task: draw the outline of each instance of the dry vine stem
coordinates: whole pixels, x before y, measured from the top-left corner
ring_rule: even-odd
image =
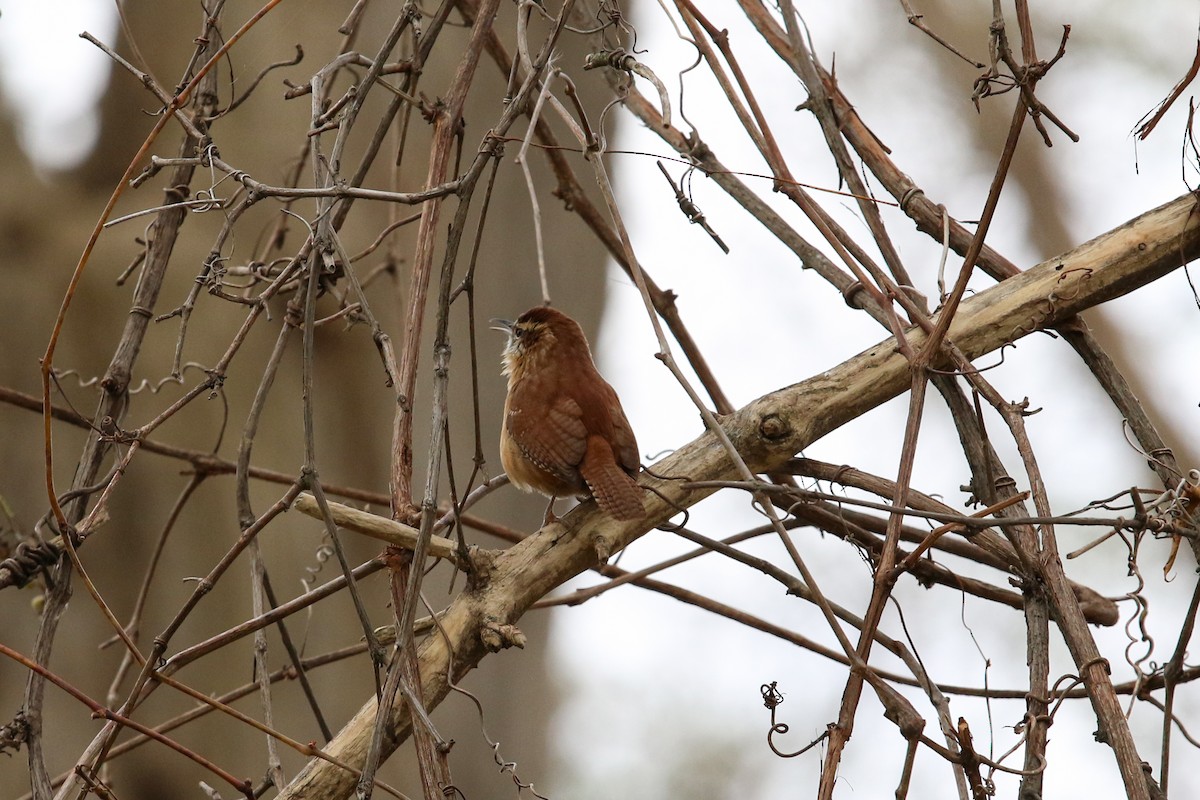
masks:
[[[1066,128],[1036,97],[1036,83],[1055,61],[1038,61],[1026,2],[1016,0],[1020,62],[1008,44],[999,2],[994,3],[993,52],[977,96],[1015,87],[1011,134],[979,226],[970,232],[901,172],[820,62],[790,1],[737,0],[737,8],[810,93],[807,103],[873,245],[857,241],[795,176],[775,114],[744,70],[742,47],[717,16],[693,0],[660,4],[718,86],[705,102],[725,102],[777,189],[822,237],[819,247],[716,156],[687,116],[695,95],[671,96],[670,79],[613,2],[516,3],[515,38],[502,36],[507,5],[495,0],[449,0],[391,8],[375,42],[358,27],[375,12],[362,0],[343,18],[339,51],[281,94],[309,110],[295,162],[280,175],[241,164],[220,129],[264,93],[268,71],[300,63],[264,57],[227,98],[213,68],[278,1],[269,2],[226,39],[223,0],[208,0],[191,62],[172,94],[147,70],[91,39],[146,87],[163,112],[97,222],[66,292],[44,358],[42,401],[0,386],[0,402],[43,411],[49,505],[44,542],[27,542],[0,565],[0,588],[25,583],[58,560],[32,661],[26,700],[33,798],[68,797],[118,784],[101,772],[127,726],[151,743],[200,712],[152,726],[143,719],[145,701],[162,688],[196,700],[209,694],[176,678],[181,669],[252,636],[259,718],[204,701],[268,740],[263,783],[253,787],[218,764],[211,769],[241,792],[295,798],[367,797],[376,788],[375,770],[403,740],[414,737],[425,796],[461,792],[449,768],[448,741],[427,714],[490,652],[525,643],[517,624],[530,607],[585,601],[627,583],[647,587],[848,666],[841,710],[828,731],[821,794],[831,796],[866,685],[873,689],[909,747],[897,795],[908,790],[917,749],[933,750],[963,799],[987,791],[988,770],[1011,770],[968,745],[983,738],[981,721],[955,720],[946,694],[1025,700],[1014,751],[1024,750],[1021,793],[1041,795],[1048,728],[1064,698],[1087,697],[1132,798],[1152,793],[1116,694],[1159,702],[1148,693],[1165,688],[1162,765],[1166,773],[1177,686],[1200,675],[1184,661],[1194,606],[1166,668],[1155,672],[1130,659],[1136,678],[1115,687],[1086,623],[1114,624],[1118,603],[1066,578],[1059,559],[1049,494],[1023,423],[1024,406],[1006,402],[971,361],[1037,331],[1060,331],[1088,363],[1172,494],[1153,500],[1132,489],[1129,518],[1091,519],[1127,542],[1138,581],[1137,544],[1150,533],[1185,538],[1200,553],[1178,464],[1132,392],[1076,314],[1159,278],[1200,253],[1200,221],[1190,194],[1025,273],[983,242],[1025,115]],[[477,323],[476,275],[491,268],[484,222],[507,142],[517,142],[530,205],[548,240],[563,225],[540,198],[537,152],[548,159],[559,197],[627,273],[653,323],[660,355],[702,416],[708,431],[652,467],[644,482],[660,493],[647,520],[618,526],[587,504],[532,536],[466,511],[505,481],[486,478],[474,326],[469,347],[476,434],[471,478],[460,482],[450,441],[451,360],[454,305]],[[735,409],[685,324],[673,292],[659,287],[626,228],[608,170],[609,115],[621,104],[679,154],[690,174],[705,174],[811,269],[894,336],[833,369]],[[199,567],[177,612],[144,653],[138,641],[156,567],[148,570],[128,625],[123,627],[86,558],[113,537],[103,525],[145,451],[179,460],[193,471],[161,534],[155,564],[171,529],[212,477],[233,473],[237,532],[214,565]],[[910,643],[878,627],[894,585],[905,574],[1025,612],[1028,690],[939,685]],[[387,493],[325,482],[315,406],[324,389],[319,341],[344,322],[369,328],[393,417]],[[372,697],[322,749],[276,729],[280,699],[268,657],[274,625],[325,737],[326,720],[286,620],[345,588],[365,642],[337,652],[370,654],[374,687],[364,668],[360,696]],[[54,365],[63,325],[97,241],[153,214],[154,221],[122,279],[141,270],[125,332],[103,380],[78,380],[104,391],[93,420],[52,403],[51,384],[73,374]],[[104,705],[84,700],[106,722],[59,781],[49,779],[41,713],[44,682],[73,686],[46,666],[75,574],[123,655]],[[163,444],[158,428],[202,397],[220,395],[229,367],[250,336],[272,321],[280,326],[243,423],[237,461]],[[822,612],[827,627],[808,636],[651,576],[703,553],[749,566]],[[950,510],[909,484],[928,383],[945,398],[962,439],[981,520],[962,516],[931,532],[919,527],[918,516]],[[911,408],[901,467],[892,480],[794,458],[805,446],[907,390]],[[606,558],[719,488],[752,493],[772,524],[734,537],[681,526],[675,532],[701,549],[627,573]],[[298,519],[289,507],[321,520],[343,574],[279,603],[258,535]],[[930,316],[871,193],[864,166],[928,235],[965,258],[939,312]],[[791,536],[802,525],[837,533],[870,561],[875,585],[865,612],[827,599]],[[273,385],[299,349],[304,463],[292,473],[257,466]],[[179,320],[171,374],[139,384],[181,392],[135,430],[120,427],[135,398],[129,383],[151,320]],[[211,213],[216,230],[182,304],[155,317],[156,301],[186,217]],[[251,560],[249,611],[197,641],[174,639],[247,549]],[[244,316],[214,366],[184,372],[190,325],[221,299]],[[166,198],[109,221],[120,194],[173,119],[184,136],[174,157],[154,156],[130,187],[166,180]],[[66,421],[89,432],[70,493],[58,497],[52,479],[51,419]],[[444,610],[422,618],[422,582],[433,558],[452,561],[467,586]],[[998,411],[1021,458],[1024,476],[1009,478],[982,424],[984,402]],[[463,120],[468,96],[494,64],[508,88],[483,122]],[[392,626],[376,630],[357,583],[387,566]],[[1063,634],[1082,687],[1051,687],[1049,644],[1054,625]],[[352,568],[337,528],[385,541],[385,554]],[[581,98],[587,67],[606,73],[617,98],[600,109]],[[942,742],[924,736],[925,721],[894,685],[918,686],[937,716]],[[746,537],[776,535],[790,561],[778,564],[736,549]],[[565,280],[538,236],[538,278],[546,301]],[[346,224],[353,208],[387,203],[387,220],[365,233]],[[613,580],[547,601],[549,591],[590,568]],[[506,552],[467,547],[464,525],[517,542]],[[668,176],[674,203],[700,222],[689,184]],[[391,509],[391,520],[330,502],[334,494]],[[960,574],[943,555],[996,571],[999,581]],[[976,267],[1001,283],[973,297],[964,291]],[[252,507],[253,480],[279,484],[266,509]],[[570,36],[588,44],[586,59],[551,58]],[[278,743],[308,759],[299,775],[288,776]],[[906,17],[939,44],[949,45],[903,0]],[[895,655],[906,674],[880,669],[872,647]],[[797,487],[796,476],[829,481],[836,489],[821,493]],[[521,791],[531,787],[497,751],[492,756]],[[855,488],[887,501],[869,506],[835,492]],[[258,237],[243,234],[264,207],[272,212]],[[397,302],[378,291],[389,277],[406,287]],[[454,76],[433,78],[434,47]],[[413,438],[426,412],[431,425],[427,445]],[[384,187],[375,161],[396,156]],[[690,366],[716,414],[684,376]],[[408,222],[419,223],[409,251],[401,243]],[[418,453],[425,456],[422,488],[413,466]],[[656,106],[639,87],[654,86]]]
[[[947,334],[971,359],[995,350],[1019,337],[1060,323],[1087,308],[1126,293],[1160,277],[1200,254],[1200,224],[1195,199],[1188,194],[1115,230],[964,301]],[[441,620],[442,635],[430,635],[419,648],[423,695],[432,707],[449,692],[447,680],[458,680],[501,642],[495,636],[496,627],[516,623],[527,608],[547,591],[595,564],[597,550],[617,552],[661,522],[705,497],[709,491],[681,491],[672,481],[650,481],[668,502],[653,501],[650,518],[639,524],[615,524],[588,503],[515,547],[482,560],[482,585],[454,599]],[[769,472],[815,440],[903,391],[909,380],[908,364],[890,339],[823,374],[758,399],[722,421],[722,427],[754,472]],[[654,466],[660,474],[686,474],[698,480],[730,479],[737,473],[712,434],[705,434]],[[280,797],[348,797],[353,777],[314,759]],[[334,757],[352,765],[360,764],[378,713],[373,699],[340,731],[326,749]],[[389,746],[396,747],[412,724],[402,703],[388,710]],[[1091,698],[1103,691],[1107,678],[1098,665],[1083,674]],[[918,346],[923,336],[911,328],[907,333]],[[1120,724],[1107,717],[1104,724]]]

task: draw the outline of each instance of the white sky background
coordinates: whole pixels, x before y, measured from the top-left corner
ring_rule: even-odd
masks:
[[[758,696],[759,685],[776,679],[787,697],[778,714],[793,730],[779,745],[795,750],[836,717],[845,671],[794,647],[636,588],[626,588],[556,616],[555,656],[566,705],[559,721],[559,753],[566,776],[523,776],[559,797],[809,797],[815,792],[819,755],[779,760],[764,745],[768,716]],[[819,372],[883,338],[883,332],[863,315],[853,331],[841,299],[700,176],[694,178],[695,199],[733,252],[725,257],[698,227],[685,223],[652,161],[615,158],[624,211],[639,257],[660,285],[679,293],[681,312],[735,405]],[[1079,243],[1184,192],[1179,147],[1187,96],[1136,153],[1130,131],[1191,63],[1199,8],[1183,0],[1140,5],[1135,15],[1125,4],[1051,0],[1037,4],[1041,57],[1052,54],[1061,21],[1074,26],[1067,56],[1041,85],[1039,95],[1084,138],[1074,145],[1055,130],[1051,163],[1070,194],[1071,229]],[[967,92],[947,97],[916,78],[934,44],[905,23],[898,4],[881,0],[797,1],[827,66],[835,50],[841,85],[866,121],[894,151],[895,161],[961,220],[978,216],[993,164],[979,167],[961,125],[971,124]],[[26,115],[22,141],[46,169],[85,155],[96,133],[89,105],[107,80],[108,62],[77,34],[85,29],[110,42],[116,29],[109,2],[20,0],[4,4],[0,21],[0,81],[4,100]],[[1028,421],[1059,512],[1131,485],[1154,485],[1133,450],[1110,451],[1121,423],[1098,396],[1062,389],[1087,381],[1081,364],[1060,341],[1025,339],[992,378],[1014,400],[1026,395],[1045,411]],[[942,587],[927,592],[906,581],[900,587],[907,622],[935,680],[981,685],[987,658],[991,686],[1023,686],[1022,621],[1017,612],[967,602]],[[653,354],[657,348],[636,292],[614,270],[608,319],[597,348],[603,368],[623,398],[645,454],[656,454],[694,438],[702,428],[697,413]],[[1138,369],[1183,430],[1200,430],[1200,380],[1195,369],[1200,315],[1180,271],[1109,306],[1107,319],[1137,347]],[[805,94],[772,57],[740,46],[755,37],[731,4],[705,3],[718,25],[726,26],[801,180],[828,187],[836,181],[810,115],[791,112]],[[759,575],[710,555],[664,575],[666,579],[829,643],[831,638],[816,615]],[[1085,701],[1074,701],[1052,729],[1047,797],[1121,797],[1120,782],[1107,747],[1091,743],[1094,720]],[[902,398],[815,444],[806,455],[890,476],[896,472],[907,400]],[[868,694],[844,759],[846,797],[891,797],[903,748]],[[801,530],[795,538],[828,595],[852,608],[864,608],[865,567],[848,558],[845,544]],[[700,102],[709,87],[698,71],[688,84],[684,109],[720,158],[733,168],[761,172],[763,166],[716,104]],[[933,397],[914,483],[959,506],[966,473],[959,457],[931,458],[929,452],[958,450]],[[665,78],[678,104],[676,72],[692,60],[653,4],[643,3],[637,22],[642,59]],[[1177,581],[1165,586],[1158,571],[1167,551],[1151,545],[1142,559],[1157,602],[1153,622],[1159,635],[1168,633],[1192,584],[1190,556],[1181,557]],[[1025,238],[1023,196],[1009,191],[988,241],[1024,268],[1038,260]],[[1007,750],[1019,710],[998,704],[990,734],[984,705],[952,697],[952,714],[969,717],[979,749]],[[1067,566],[1072,575],[1116,595],[1131,588],[1120,549],[1103,548]],[[903,258],[931,297],[938,251],[896,213],[887,212]],[[695,508],[689,526],[718,538],[758,522],[731,494]],[[632,570],[691,547],[667,533],[653,533],[636,543],[619,564]],[[687,757],[730,776],[728,794],[708,794],[669,769]],[[910,797],[947,797],[947,769],[922,752]],[[1182,766],[1197,755],[1177,738],[1172,796],[1200,796],[1200,776]],[[667,153],[666,147],[644,131],[626,125],[615,147]],[[883,37],[911,39],[896,64],[875,63]],[[915,102],[947,126],[934,138],[907,109]],[[1152,743],[1160,717],[1139,705],[1133,724]],[[1124,633],[1118,627],[1098,632],[1107,653],[1119,652]],[[1187,686],[1178,699],[1181,716],[1198,718],[1195,692]],[[764,538],[746,549],[779,561],[780,549]],[[781,214],[816,241],[796,210],[777,200]],[[1052,672],[1070,672],[1070,662],[1059,647]],[[1063,532],[1065,552],[1085,541],[1077,532]],[[1119,54],[1110,46],[1114,29],[1129,45]],[[848,212],[841,215],[850,231],[864,229]],[[890,613],[884,629],[899,636],[897,617]],[[1142,754],[1156,765],[1158,748],[1150,744]],[[983,30],[970,52],[986,53]],[[1015,784],[1008,778],[999,794],[1013,797]],[[850,203],[819,197],[831,209]],[[605,353],[621,351],[620,369]],[[1012,108],[1010,95],[991,101]],[[1161,661],[1172,646],[1159,641]]]

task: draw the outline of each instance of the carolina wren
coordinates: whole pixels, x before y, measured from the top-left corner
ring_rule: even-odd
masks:
[[[512,483],[524,491],[535,490],[551,497],[545,521],[553,521],[553,500],[562,495],[593,495],[601,509],[620,521],[636,519],[644,515],[642,491],[634,478],[641,464],[635,436],[614,390],[596,370],[583,330],[573,319],[554,309],[540,305],[524,313],[516,321],[492,320],[495,327],[510,334],[502,359],[508,384],[500,443],[501,461]]]

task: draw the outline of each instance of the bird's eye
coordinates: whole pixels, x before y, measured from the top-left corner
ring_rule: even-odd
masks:
[[[524,327],[514,326],[512,329],[512,334],[515,338],[519,338],[524,335],[525,331]]]

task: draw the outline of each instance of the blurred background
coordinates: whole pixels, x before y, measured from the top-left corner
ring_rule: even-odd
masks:
[[[530,613],[521,621],[530,645],[489,657],[465,684],[482,698],[488,732],[524,779],[551,797],[777,798],[815,795],[820,752],[785,760],[770,753],[760,685],[778,680],[784,750],[800,749],[836,718],[846,670],[793,645],[643,589],[624,587],[579,606]],[[0,8],[0,186],[0,265],[6,300],[0,320],[0,386],[38,396],[38,365],[67,281],[106,199],[153,122],[154,98],[77,34],[85,29],[106,43],[125,41],[110,3],[18,0]],[[1051,128],[1052,149],[1027,129],[987,241],[1023,269],[1052,257],[1190,190],[1197,178],[1186,142],[1189,91],[1145,142],[1131,133],[1193,63],[1200,7],[1180,0],[1140,5],[1044,0],[1033,9],[1040,57],[1050,58],[1069,23],[1067,54],[1040,84],[1038,96],[1081,137],[1077,144]],[[661,140],[617,109],[604,118],[618,199],[640,260],[659,285],[675,291],[683,318],[735,406],[830,368],[886,336],[699,174],[688,187],[730,254],[682,217],[654,159],[671,153]],[[977,71],[907,24],[899,2],[796,0],[816,53],[903,171],[960,221],[977,219],[1009,124],[1012,94],[970,104]],[[637,291],[548,188],[541,198],[552,297],[589,329],[600,368],[622,396],[647,464],[699,435],[700,416],[654,354],[658,349]],[[1027,421],[1057,513],[1155,479],[1079,359],[1059,339],[1024,338],[989,375],[1005,396],[1042,409]],[[1194,366],[1200,331],[1195,292],[1182,270],[1086,316],[1187,469],[1200,457],[1200,380]],[[304,43],[305,61],[270,75],[245,106],[218,123],[222,157],[268,183],[279,183],[298,152],[269,134],[308,127],[308,99],[284,101],[282,77],[301,84],[335,53],[349,4],[284,4],[251,33],[228,67],[242,84]],[[906,579],[883,626],[894,637],[906,632],[935,681],[1019,690],[1026,682],[1021,614]],[[368,331],[360,327],[318,338],[318,458],[324,480],[386,493],[392,402]],[[637,34],[637,56],[665,80],[682,120],[811,242],[820,239],[795,208],[771,193],[767,170],[703,70],[660,6],[646,2],[623,7]],[[85,548],[84,558],[120,618],[131,608],[150,549],[187,478],[180,463],[141,453],[116,497],[105,546]],[[807,95],[732,3],[699,3],[729,37],[799,181],[836,190],[839,178],[812,115],[796,110]],[[501,167],[479,273],[477,322],[516,314],[540,301],[530,204],[512,146]],[[124,322],[130,287],[115,282],[136,255],[145,221],[133,221],[103,236],[70,314],[55,364],[87,378],[103,373]],[[238,534],[230,476],[207,479],[172,533],[142,627],[143,644],[161,629]],[[1185,546],[1168,579],[1162,574],[1171,543],[1149,540],[1140,553],[1151,641],[1127,624],[1137,609],[1124,601],[1120,626],[1093,630],[1119,681],[1134,675],[1119,655],[1165,662],[1196,582],[1194,560]],[[833,646],[821,616],[752,572],[711,554],[668,571],[664,579]],[[1123,797],[1109,749],[1091,740],[1096,721],[1086,701],[1068,701],[1052,727],[1045,796]],[[255,330],[219,396],[155,434],[174,445],[231,455],[275,331]],[[38,416],[0,403],[0,495],[24,532],[46,511]],[[908,405],[903,396],[814,444],[804,455],[894,478]],[[78,587],[50,666],[102,702],[119,654],[92,602]],[[132,37],[168,90],[183,71],[201,16],[196,3],[124,2]],[[843,762],[842,796],[891,797],[904,754],[894,730],[868,696]],[[505,797],[517,790],[497,769],[470,702],[452,695],[434,717],[456,744],[450,764],[467,797]],[[960,508],[969,476],[945,408],[930,400],[912,483]],[[286,361],[255,451],[256,464],[291,473],[302,463],[298,359]],[[307,568],[322,583],[338,574],[320,561],[320,526],[292,515],[262,538],[278,592],[298,595]],[[150,745],[123,757],[112,770],[123,797],[197,796],[198,768]],[[840,540],[805,530],[796,538],[827,595],[854,610],[866,607],[870,567]],[[978,61],[987,61],[991,3],[922,0],[916,8],[929,26]],[[261,774],[262,736],[209,716],[178,735],[238,774]],[[952,697],[952,712],[970,719],[978,750],[997,757],[1014,744],[1024,702]],[[383,270],[374,311],[397,340],[414,228],[405,228],[360,267]],[[51,775],[69,768],[100,725],[51,687],[46,710]],[[312,672],[315,687],[335,731],[371,692],[370,664],[361,658]],[[217,214],[190,215],[158,312],[182,303],[221,223]],[[1114,539],[1067,565],[1069,576],[1117,599],[1138,588],[1123,546]],[[181,648],[248,617],[248,581],[241,575],[221,585],[178,636]],[[894,207],[883,212],[918,289],[934,299],[941,251]],[[311,654],[351,644],[359,634],[348,599],[338,596],[293,630]],[[480,339],[481,439],[493,475],[503,391],[497,337]],[[743,497],[721,493],[693,508],[689,526],[717,539],[759,523]],[[248,639],[218,664],[197,663],[180,676],[205,692],[220,693],[253,679]],[[38,624],[33,587],[0,596],[0,641],[29,653]],[[468,154],[496,115],[506,77],[486,60],[466,115]],[[474,450],[468,371],[454,372],[452,439],[461,480]],[[167,375],[179,328],[171,321],[153,327],[133,384]],[[635,570],[693,548],[667,532],[651,532],[620,556],[619,566]],[[523,531],[536,529],[542,502],[508,490],[488,499],[487,512]],[[305,741],[321,737],[293,684],[279,687],[277,726]],[[395,212],[381,206],[358,208],[344,234],[354,253],[370,244]],[[909,797],[953,797],[945,764],[922,752]],[[1156,764],[1162,715],[1139,703],[1130,718],[1143,757]],[[59,488],[68,486],[84,433],[61,425],[55,428]],[[20,666],[1,664],[0,722],[20,708],[25,676]],[[395,9],[370,3],[357,50],[372,54]],[[561,59],[597,110],[609,93],[602,76],[577,70],[583,50]],[[19,797],[29,786],[23,753],[0,761],[0,794]],[[136,394],[127,428],[144,422],[182,390],[166,383],[157,394]],[[211,364],[230,336],[192,332],[187,359]],[[424,89],[442,92],[460,52],[438,47]],[[233,331],[244,311],[207,300],[204,331]],[[868,234],[851,200],[817,194],[847,229]],[[376,625],[390,621],[383,580],[363,582]],[[95,407],[95,390],[67,376],[64,396],[86,415]],[[115,216],[160,203],[153,183],[123,198]],[[146,712],[164,719],[191,706],[161,690]],[[412,763],[402,751],[380,776],[411,788]],[[1175,702],[1181,720],[1197,720],[1197,692],[1184,684]],[[782,564],[783,547],[764,536],[743,549]],[[1171,796],[1195,796],[1200,777],[1177,768]],[[1064,553],[1087,543],[1095,531],[1060,527]],[[425,166],[414,161],[397,168],[402,186],[418,186]],[[1074,671],[1068,654],[1055,638],[1051,676]],[[346,537],[353,564],[374,556],[376,546]],[[256,484],[257,511],[278,499],[282,487]],[[238,25],[255,7],[231,1],[226,18]],[[246,223],[234,259],[257,249]],[[511,34],[514,9],[504,3],[496,29]],[[997,775],[999,796],[1015,796],[1016,778]],[[429,403],[431,379],[423,372],[416,404]],[[539,159],[531,159],[541,187],[554,186]],[[1177,736],[1178,765],[1192,756],[1191,746]],[[995,438],[1014,476],[1021,462]],[[288,752],[284,772],[292,776],[304,759]],[[177,148],[177,130],[169,128],[160,150]],[[600,582],[585,574],[561,592]]]

